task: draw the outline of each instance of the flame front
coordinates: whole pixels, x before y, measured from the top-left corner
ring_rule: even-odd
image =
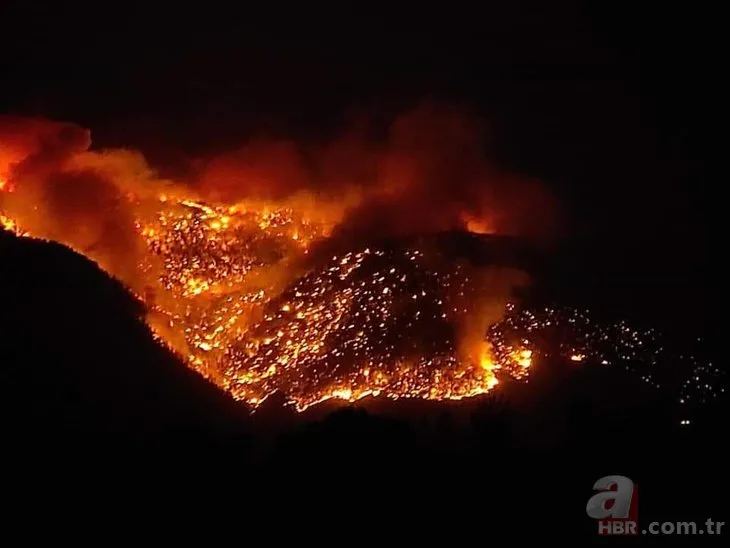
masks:
[[[304,272],[299,266],[312,245],[327,237],[333,226],[310,220],[292,208],[243,204],[232,207],[212,207],[192,202],[166,200],[156,217],[138,225],[152,258],[162,264],[159,277],[162,294],[155,298],[153,326],[161,338],[186,357],[190,365],[241,399],[257,406],[274,392],[283,392],[299,410],[331,398],[354,401],[366,396],[415,397],[430,399],[459,399],[484,393],[497,385],[496,370],[503,367],[495,363],[486,341],[479,361],[460,361],[454,343],[453,317],[462,311],[450,307],[447,294],[468,292],[470,279],[458,264],[445,272],[434,267],[434,258],[417,249],[362,249],[332,256]],[[521,374],[523,363],[509,358],[503,365],[505,372]],[[142,269],[153,270],[153,259]]]

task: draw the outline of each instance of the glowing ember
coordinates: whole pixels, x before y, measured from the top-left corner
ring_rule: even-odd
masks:
[[[502,357],[510,354],[518,356],[509,341],[519,341],[526,345],[529,340],[541,342],[530,346],[542,356],[552,355],[573,362],[620,368],[650,387],[666,389],[674,392],[680,404],[705,403],[724,395],[728,377],[725,371],[708,360],[701,357],[702,347],[701,340],[694,341],[698,348],[686,347],[686,342],[675,346],[675,342],[653,329],[637,330],[624,321],[606,324],[596,322],[587,310],[567,308],[520,309],[508,304],[507,313],[502,320],[490,328],[488,336],[496,355]],[[525,350],[525,358],[530,350]]]
[[[0,227],[11,232],[15,233],[17,229],[15,221],[1,214],[0,215]]]
[[[532,350],[521,350],[523,351],[516,352],[514,356],[516,363],[522,367],[527,368],[531,367],[532,359]]]

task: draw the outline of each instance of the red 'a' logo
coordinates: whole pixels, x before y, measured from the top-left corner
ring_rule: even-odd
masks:
[[[587,503],[586,510],[589,517],[598,520],[598,534],[603,535],[636,535],[638,530],[638,485],[634,484],[628,477],[614,475],[604,477],[595,482],[593,489],[598,492],[591,497]]]

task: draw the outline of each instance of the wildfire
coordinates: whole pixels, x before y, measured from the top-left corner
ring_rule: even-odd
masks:
[[[489,392],[498,384],[497,371],[517,377],[524,376],[532,352],[512,347],[500,361],[485,340],[477,359],[462,358],[457,350],[453,318],[464,312],[448,299],[451,293],[464,297],[471,288],[468,274],[414,248],[366,248],[334,256],[300,273],[296,262],[307,256],[310,246],[326,238],[333,226],[309,217],[291,207],[268,204],[212,205],[160,195],[153,213],[136,218],[137,233],[148,251],[138,269],[148,280],[149,293],[144,297],[152,311],[149,322],[157,337],[181,355],[189,365],[230,392],[236,398],[258,406],[275,392],[284,393],[299,411],[329,398],[352,402],[370,395],[392,398],[459,399]],[[2,216],[2,225],[20,234],[15,221]]]
[[[19,228],[15,220],[5,215],[0,212],[0,228],[10,232],[18,236],[30,236],[27,232]]]
[[[17,228],[15,221],[4,215],[0,214],[0,226],[4,229],[15,233]]]
[[[532,363],[532,350],[522,350],[515,352],[513,356],[517,364],[524,368],[529,368]]]
[[[254,408],[279,392],[299,411],[331,398],[352,402],[369,396],[393,398],[460,399],[490,392],[505,378],[521,379],[530,374],[536,356],[546,353],[533,345],[561,321],[546,313],[539,316],[502,309],[515,280],[503,286],[495,278],[483,278],[472,266],[442,255],[432,241],[402,243],[349,238],[353,230],[372,234],[359,224],[365,217],[367,229],[392,222],[391,234],[425,234],[459,227],[481,234],[494,233],[501,216],[463,213],[463,195],[455,202],[422,202],[421,181],[435,182],[427,175],[442,172],[441,155],[427,154],[403,160],[411,139],[396,140],[395,154],[381,161],[386,183],[363,198],[364,187],[332,196],[313,195],[298,188],[277,199],[251,198],[259,194],[236,194],[237,198],[203,198],[194,185],[176,185],[152,175],[144,162],[128,151],[90,152],[86,132],[64,132],[64,140],[44,140],[28,163],[20,152],[3,162],[18,169],[0,171],[0,225],[15,234],[58,241],[93,260],[123,282],[148,305],[147,321],[156,339],[174,351],[192,368]],[[615,333],[560,349],[572,361],[617,362],[627,356],[623,327]],[[455,146],[446,165],[460,165],[461,154],[475,147]],[[418,214],[404,224],[392,214],[414,205]],[[414,135],[436,135],[414,125]],[[616,341],[614,354],[603,348],[607,341]],[[247,157],[242,173],[258,174],[249,170],[252,159]],[[708,366],[695,381],[716,371]],[[480,211],[479,203],[466,203],[471,210]],[[246,188],[245,177],[233,182]],[[439,140],[431,145],[448,146]],[[576,327],[575,317],[567,325]]]
[[[594,324],[586,313],[572,309],[519,310],[508,304],[505,316],[465,353],[458,351],[458,319],[464,317],[463,303],[474,301],[480,289],[462,265],[440,260],[436,253],[411,246],[368,247],[328,257],[304,268],[298,263],[315,244],[327,238],[333,226],[311,218],[291,207],[271,205],[261,209],[248,204],[217,206],[163,196],[156,200],[155,208],[140,207],[135,230],[146,251],[137,271],[148,282],[148,290],[142,297],[150,307],[148,322],[156,338],[178,353],[188,365],[230,392],[233,397],[256,407],[277,391],[284,394],[298,411],[330,399],[354,402],[366,397],[445,399],[457,400],[487,393],[499,385],[499,376],[521,379],[529,375],[536,354],[531,340],[553,341],[539,353],[562,352],[569,361],[624,365],[652,386],[659,386],[654,364],[675,360],[655,331],[635,331],[622,322],[606,326]],[[681,403],[715,397],[724,391],[721,372],[714,366],[683,353],[680,357],[692,370],[681,388]],[[0,213],[0,226],[20,236],[31,236],[12,218]]]
[[[460,310],[449,305],[447,294],[467,292],[470,278],[457,267],[444,271],[434,267],[434,258],[415,248],[367,248],[330,257],[301,275],[296,274],[296,260],[306,256],[309,246],[325,238],[332,227],[309,220],[290,208],[217,207],[188,202],[173,203],[166,197],[157,216],[138,226],[152,257],[161,261],[160,285],[173,299],[160,299],[155,309],[168,320],[160,336],[172,329],[185,344],[175,349],[186,354],[189,364],[227,389],[235,397],[257,406],[275,391],[285,393],[299,411],[327,399],[354,401],[369,396],[457,399],[485,393],[497,385],[496,369],[509,374],[524,368],[524,354],[498,365],[486,349],[476,364],[457,357],[452,319]],[[153,260],[141,268],[152,269]]]

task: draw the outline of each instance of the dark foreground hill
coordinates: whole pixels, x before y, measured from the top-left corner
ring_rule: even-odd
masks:
[[[194,434],[232,433],[240,429],[244,412],[222,392],[185,367],[165,349],[155,342],[142,320],[143,308],[121,285],[104,274],[89,261],[59,245],[12,237],[0,232],[0,303],[0,338],[2,342],[3,398],[9,406],[9,426],[17,433],[41,441],[47,437],[86,439],[99,436],[127,441],[148,442],[163,438],[188,437]]]
[[[504,383],[497,395],[462,403],[370,402],[358,408],[321,407],[303,416],[282,409],[273,398],[253,416],[212,385],[190,371],[154,341],[140,318],[141,307],[127,292],[88,261],[58,245],[20,239],[0,231],[0,350],[5,454],[32,463],[75,461],[84,465],[52,472],[61,477],[73,469],[74,488],[90,476],[102,485],[129,478],[170,477],[179,488],[190,492],[202,476],[206,488],[220,489],[222,501],[234,496],[237,512],[260,504],[261,497],[296,498],[296,512],[317,510],[325,531],[340,510],[354,519],[363,503],[381,508],[393,504],[420,521],[415,529],[443,525],[470,538],[483,538],[485,530],[502,538],[532,536],[544,539],[596,538],[596,524],[585,515],[585,505],[597,478],[615,473],[628,476],[641,486],[641,520],[721,520],[727,473],[723,403],[695,415],[687,426],[673,403],[616,372],[579,369],[561,364],[545,364],[526,385]],[[135,500],[153,489],[153,483],[144,483]],[[302,502],[320,497],[322,501],[302,507]],[[330,508],[339,500],[349,501],[341,508]]]

